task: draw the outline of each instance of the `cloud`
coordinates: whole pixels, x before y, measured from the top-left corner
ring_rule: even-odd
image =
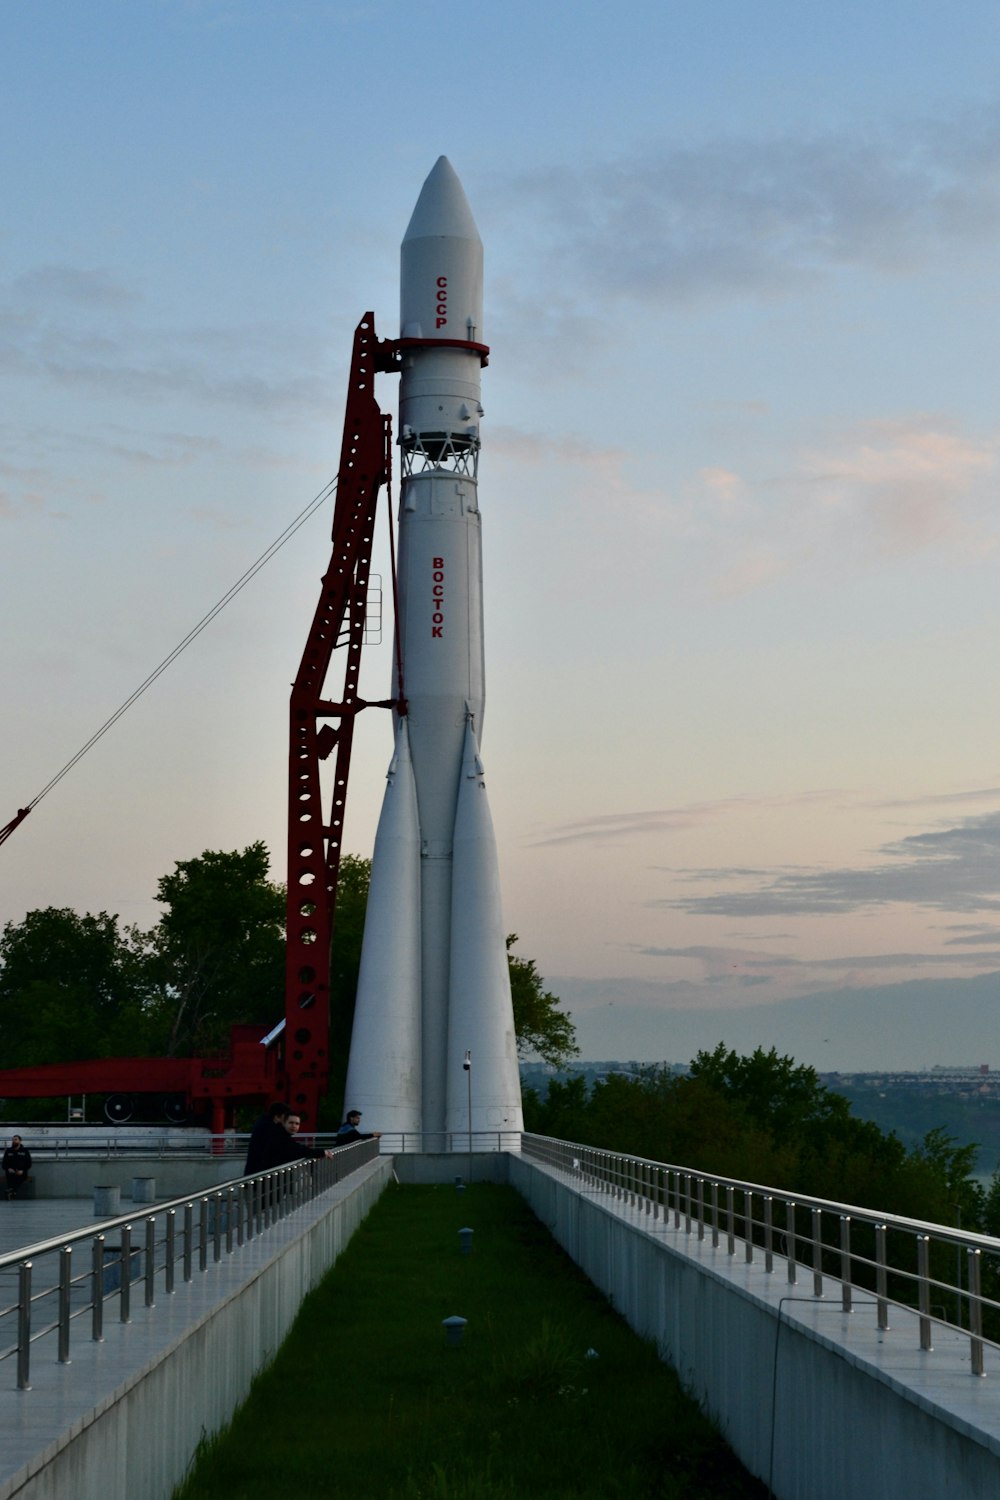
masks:
[[[652,906],[681,910],[691,915],[741,917],[841,914],[900,904],[954,912],[1000,912],[1000,812],[992,812],[948,828],[910,836],[882,847],[879,853],[887,857],[873,867],[781,872],[748,889],[717,889],[706,895],[694,894],[651,902]],[[742,872],[720,869],[699,871],[699,883],[707,879],[722,886],[742,879]]]
[[[900,121],[879,133],[856,130],[763,138],[721,137],[692,145],[663,144],[636,150],[627,157],[582,168],[557,167],[525,173],[502,184],[504,201],[516,201],[519,223],[536,227],[558,244],[560,286],[574,279],[585,301],[598,292],[604,305],[617,300],[671,303],[721,295],[782,298],[842,269],[861,268],[895,276],[911,273],[944,249],[987,244],[1000,222],[1000,117],[995,107],[940,121]]]
[[[791,573],[820,569],[856,573],[933,552],[936,557],[976,562],[996,550],[1000,537],[995,504],[996,476],[1000,461],[1000,436],[967,434],[939,415],[916,413],[868,421],[841,433],[824,449],[799,451],[782,474],[753,479],[721,469],[702,468],[689,488],[688,513],[693,533],[704,540],[713,597],[729,598],[767,587]]]
[[[130,306],[140,300],[134,290],[117,280],[106,270],[99,268],[84,268],[67,265],[46,265],[34,268],[14,278],[10,288],[15,303],[39,306],[49,313],[54,303],[62,303],[99,311]]]
[[[611,841],[620,842],[632,837],[687,830],[735,812],[753,812],[764,809],[832,802],[839,804],[847,794],[833,789],[819,789],[787,797],[762,798],[732,797],[668,808],[627,811],[597,815],[555,826],[531,841],[533,847],[585,842],[601,844]],[[737,873],[745,875],[757,872],[743,870]]]
[[[997,441],[964,436],[940,420],[923,415],[900,419],[871,421],[837,452],[823,452],[805,460],[805,474],[814,481],[815,503],[841,531],[861,525],[883,555],[908,555],[945,542],[978,550],[985,539],[994,542],[998,533],[993,518]]]
[[[104,271],[52,265],[25,272],[0,289],[0,371],[23,383],[32,380],[98,397],[124,397],[147,403],[178,397],[266,412],[270,417],[327,415],[334,401],[334,385],[321,375],[302,375],[301,370],[323,370],[330,353],[314,332],[255,322],[232,327],[205,325],[165,328],[130,317],[130,308],[142,300]]]

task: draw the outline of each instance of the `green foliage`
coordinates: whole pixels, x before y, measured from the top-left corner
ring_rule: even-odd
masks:
[[[551,1082],[544,1099],[530,1091],[525,1100],[526,1128],[548,1135],[785,1190],[939,1223],[974,1228],[993,1222],[1000,1230],[1000,1173],[987,1195],[973,1178],[976,1145],[960,1145],[943,1130],[933,1130],[910,1152],[895,1135],[853,1115],[847,1100],[822,1086],[815,1071],[772,1049],[741,1056],[721,1044],[714,1051],[698,1053],[688,1077],[674,1077],[665,1069],[651,1068],[598,1081],[589,1093],[582,1078]]]
[[[231,853],[207,851],[199,858],[181,862],[158,882],[158,897],[167,910],[151,932],[119,927],[119,919],[106,913],[80,915],[68,909],[50,908],[29,912],[21,923],[8,923],[0,937],[0,1047],[4,1067],[112,1056],[183,1055],[225,1047],[230,1025],[244,1020],[270,1024],[282,1015],[284,986],[284,894],[267,879],[268,853],[262,842]]]
[[[0,939],[0,1051],[4,1066],[15,1067],[114,1055],[121,1038],[141,1032],[151,989],[143,935],[134,928],[119,929],[117,916],[78,914],[69,909],[50,907],[29,912],[20,924],[7,923]]]
[[[284,1010],[284,935],[285,905],[283,888],[268,881],[269,854],[265,845],[260,841],[238,852],[205,851],[199,858],[177,862],[174,872],[159,879],[156,897],[167,909],[149,936],[151,965],[160,985],[153,1016],[162,1051],[167,1055],[191,1055],[225,1047],[231,1025],[249,1021],[273,1024]]]
[[[515,1029],[519,1055],[535,1054],[543,1061],[555,1067],[562,1067],[573,1057],[580,1054],[570,1013],[559,1011],[559,998],[544,989],[544,983],[533,960],[514,955],[511,950],[518,940],[517,934],[509,934],[506,939]]]
[[[319,1121],[321,1128],[332,1128],[339,1124],[345,1085],[371,869],[371,860],[345,853],[340,862],[331,946],[330,995],[330,1084],[327,1098],[321,1102]]]

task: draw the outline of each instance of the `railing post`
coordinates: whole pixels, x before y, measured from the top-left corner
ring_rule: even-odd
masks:
[[[166,1214],[165,1237],[165,1291],[168,1296],[174,1294],[175,1286],[176,1225],[176,1213],[175,1209],[170,1209]]]
[[[785,1228],[787,1278],[788,1284],[797,1284],[797,1253],[795,1219],[796,1204],[790,1200],[786,1203]]]
[[[236,1214],[239,1189],[230,1185],[227,1194],[226,1248],[227,1255],[232,1255],[234,1244],[234,1234],[233,1221]]]
[[[887,1277],[887,1225],[878,1222],[875,1227],[876,1255],[876,1275],[877,1321],[878,1328],[883,1331],[888,1331],[890,1327],[888,1318]]]
[[[213,1260],[216,1264],[221,1261],[222,1250],[221,1245],[223,1194],[220,1192],[213,1195],[212,1202],[214,1206],[213,1247]]]
[[[698,1175],[696,1179],[697,1192],[696,1201],[697,1231],[697,1239],[703,1242],[705,1234],[705,1205],[704,1192],[705,1182],[702,1176]]]
[[[70,1363],[70,1305],[72,1278],[72,1247],[65,1245],[59,1253],[58,1342],[57,1358],[59,1363],[66,1364]]]
[[[968,1285],[971,1371],[974,1376],[985,1376],[984,1349],[982,1334],[981,1265],[981,1253],[977,1248],[967,1247],[967,1255]]]
[[[145,1307],[151,1307],[155,1305],[155,1277],[156,1267],[155,1260],[156,1226],[155,1216],[151,1215],[145,1221]]]
[[[131,1258],[131,1225],[124,1225],[121,1231],[120,1320],[123,1324],[130,1322],[130,1288]]]
[[[754,1253],[754,1246],[753,1233],[754,1229],[753,1214],[753,1192],[744,1189],[744,1220],[745,1242],[745,1262],[749,1264],[753,1263]]]
[[[763,1201],[764,1215],[765,1272],[773,1273],[773,1200],[770,1195],[764,1195]]]
[[[711,1183],[710,1195],[711,1207],[711,1242],[714,1249],[718,1247],[720,1238],[719,1217],[718,1183],[714,1178]]]
[[[189,1202],[185,1205],[184,1214],[184,1245],[182,1274],[184,1282],[189,1283],[192,1279],[193,1243],[193,1203]]]
[[[842,1310],[848,1313],[852,1311],[852,1268],[851,1245],[851,1220],[849,1215],[841,1215],[840,1220],[840,1246],[841,1292]]]
[[[17,1385],[18,1390],[30,1390],[31,1293],[32,1279],[32,1261],[25,1261],[19,1266],[18,1283]]]
[[[202,1196],[199,1206],[199,1270],[204,1273],[207,1269],[208,1243],[208,1199]]]
[[[917,1234],[918,1294],[920,1338],[920,1348],[925,1351],[932,1351],[933,1347],[930,1310],[929,1251],[929,1235]]]
[[[726,1189],[726,1214],[727,1236],[727,1253],[733,1257],[735,1253],[735,1190],[730,1184]]]
[[[813,1291],[815,1298],[822,1298],[824,1294],[823,1287],[822,1254],[822,1216],[820,1208],[813,1208],[811,1212],[812,1230]]]
[[[92,1242],[92,1268],[91,1272],[92,1288],[92,1342],[103,1342],[104,1269],[104,1260],[105,1238],[104,1234],[96,1234]]]

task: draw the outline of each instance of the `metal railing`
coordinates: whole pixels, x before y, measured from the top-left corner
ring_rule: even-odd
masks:
[[[219,1184],[207,1190],[150,1206],[137,1205],[132,1213],[102,1220],[99,1228],[90,1227],[42,1241],[0,1257],[0,1361],[16,1360],[16,1388],[29,1390],[33,1346],[48,1338],[60,1364],[70,1362],[71,1331],[83,1319],[84,1337],[101,1342],[108,1310],[122,1325],[130,1322],[133,1297],[141,1297],[146,1308],[153,1308],[159,1296],[172,1296],[178,1279],[186,1283],[267,1231],[304,1203],[326,1191],[378,1155],[378,1141],[364,1141],[339,1149],[332,1157],[305,1160]]]
[[[985,1374],[985,1350],[1000,1354],[1000,1239],[824,1200],[660,1162],[526,1133],[522,1138],[522,1154],[570,1174],[586,1190],[606,1195],[665,1225],[751,1263],[761,1260],[767,1274],[780,1262],[788,1284],[797,1287],[801,1273],[817,1301],[834,1289],[844,1313],[854,1310],[858,1291],[867,1294],[863,1305],[874,1308],[878,1330],[889,1331],[892,1308],[915,1313],[920,1350],[932,1351],[935,1327],[961,1331],[968,1340],[970,1371],[977,1376]]]
[[[214,1135],[206,1130],[181,1128],[75,1127],[71,1130],[36,1132],[28,1125],[17,1128],[36,1162],[82,1158],[114,1160],[139,1156],[166,1160],[187,1157],[244,1160],[251,1133],[230,1131]],[[299,1138],[311,1145],[330,1147],[334,1144],[335,1132],[302,1134]]]
[[[500,1129],[484,1130],[473,1129],[471,1133],[467,1130],[411,1132],[387,1131],[382,1133],[379,1144],[383,1154],[403,1154],[416,1153],[461,1155],[470,1153],[496,1153],[520,1149],[521,1131]]]
[[[176,1127],[85,1127],[32,1129],[31,1123],[20,1126],[5,1126],[5,1133],[20,1132],[36,1163],[77,1158],[116,1159],[140,1156],[167,1160],[189,1157],[244,1160],[250,1133],[230,1131],[214,1135],[205,1130]],[[470,1149],[469,1130],[428,1132],[382,1132],[382,1153],[467,1153]],[[519,1149],[521,1131],[500,1129],[471,1131],[471,1151],[492,1153]],[[336,1132],[317,1132],[299,1136],[313,1146],[334,1147],[336,1142]]]

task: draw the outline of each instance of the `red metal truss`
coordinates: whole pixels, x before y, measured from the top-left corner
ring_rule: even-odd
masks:
[[[286,958],[286,1015],[284,1058],[289,1097],[311,1122],[329,1077],[330,983],[330,945],[343,834],[343,824],[355,715],[368,704],[357,693],[366,619],[372,544],[378,496],[390,473],[390,424],[373,397],[375,371],[395,368],[395,346],[376,340],[373,315],[368,312],[356,328],[348,392],[334,521],[332,555],[290,699]],[[331,803],[328,817],[324,817],[319,762],[335,754]],[[336,700],[324,695],[335,651],[343,652],[343,685]],[[391,708],[391,699],[377,705]]]

